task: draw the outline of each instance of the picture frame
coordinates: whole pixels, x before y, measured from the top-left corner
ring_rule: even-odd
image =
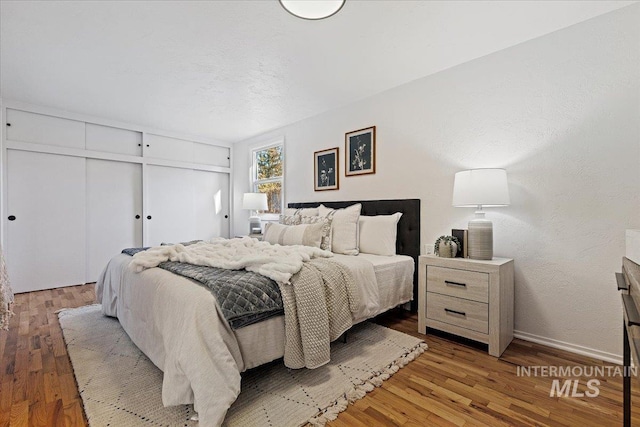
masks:
[[[376,158],[376,126],[369,127],[346,133],[345,136],[345,176],[352,176],[370,174],[375,174]]]
[[[314,152],[314,191],[339,190],[339,147],[333,148]]]

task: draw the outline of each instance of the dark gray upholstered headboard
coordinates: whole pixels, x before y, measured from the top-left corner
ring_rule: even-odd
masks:
[[[415,312],[417,309],[417,300],[418,290],[417,285],[418,263],[418,257],[420,254],[420,199],[398,199],[396,200],[377,200],[355,201],[319,202],[291,203],[287,204],[289,208],[305,208],[316,207],[322,204],[331,208],[343,208],[358,203],[362,204],[361,215],[369,216],[380,215],[389,215],[398,212],[403,214],[398,224],[398,230],[396,246],[398,254],[411,256],[415,262],[413,298],[411,305],[411,310]]]

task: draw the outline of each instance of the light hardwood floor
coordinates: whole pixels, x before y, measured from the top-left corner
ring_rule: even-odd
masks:
[[[600,378],[599,396],[594,398],[549,397],[552,378],[517,377],[517,365],[528,366],[607,365],[599,361],[516,339],[499,359],[489,356],[485,350],[430,334],[425,337],[430,349],[364,398],[352,405],[329,425],[334,427],[355,426],[450,426],[477,425],[500,426],[524,425],[573,426],[616,426],[622,424],[622,378]],[[95,298],[93,284],[16,295],[15,314],[8,332],[0,331],[0,426],[86,426],[81,402],[55,311],[64,307],[75,307],[93,303]],[[417,316],[394,311],[377,319],[378,323],[417,336]],[[635,380],[633,401],[639,408],[633,412],[634,424],[640,425],[640,391]],[[582,378],[580,390],[585,391],[587,378]]]

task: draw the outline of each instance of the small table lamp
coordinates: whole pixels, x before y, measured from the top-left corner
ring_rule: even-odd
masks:
[[[477,207],[475,218],[468,223],[468,252],[469,258],[481,260],[491,260],[493,256],[493,231],[492,222],[486,219],[482,207],[493,207],[506,206],[510,204],[506,171],[502,169],[474,169],[459,172],[455,174],[453,197],[453,207]]]
[[[263,210],[263,211],[268,209],[267,196],[265,193],[244,193],[243,198],[243,209],[256,211],[255,215],[249,218],[249,234],[262,234],[261,220],[258,215],[258,211]]]

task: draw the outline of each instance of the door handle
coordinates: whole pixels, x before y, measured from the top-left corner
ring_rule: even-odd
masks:
[[[150,216],[149,214],[147,217],[148,220],[151,220],[152,218],[151,214]]]
[[[140,215],[136,215],[135,217],[136,219],[140,219],[142,217]]]
[[[227,215],[225,215],[224,218],[226,219],[230,216]]]
[[[11,221],[12,221],[16,220],[16,216],[12,215],[10,215],[9,217],[8,215],[8,220]]]

